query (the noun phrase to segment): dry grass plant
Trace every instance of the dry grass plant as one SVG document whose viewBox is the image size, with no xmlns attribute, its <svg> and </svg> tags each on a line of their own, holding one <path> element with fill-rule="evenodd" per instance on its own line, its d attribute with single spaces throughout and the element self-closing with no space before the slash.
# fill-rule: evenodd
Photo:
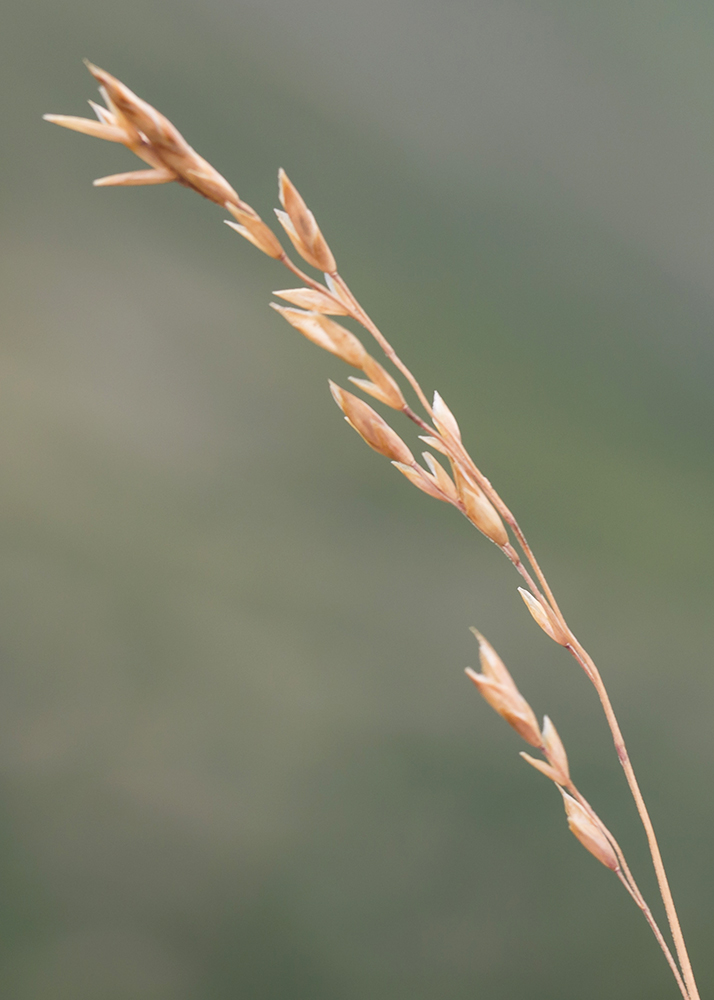
<svg viewBox="0 0 714 1000">
<path fill-rule="evenodd" d="M 561 794 L 569 828 L 584 847 L 615 874 L 643 914 L 665 956 L 684 1000 L 700 999 L 656 836 L 611 701 L 597 666 L 569 626 L 518 521 L 465 448 L 456 418 L 437 392 L 430 403 L 421 386 L 347 286 L 313 214 L 283 170 L 279 170 L 279 196 L 282 208 L 275 213 L 294 250 L 309 266 L 322 273 L 323 281 L 309 275 L 290 257 L 273 231 L 208 162 L 198 155 L 165 117 L 108 73 L 87 62 L 107 107 L 90 102 L 99 120 L 48 114 L 46 120 L 83 133 L 125 145 L 148 165 L 147 169 L 95 179 L 94 186 L 128 186 L 177 182 L 226 209 L 233 218 L 226 223 L 271 258 L 283 264 L 301 283 L 299 287 L 278 290 L 274 294 L 290 305 L 271 304 L 301 334 L 363 374 L 365 378 L 348 377 L 355 387 L 415 424 L 429 450 L 422 453 L 423 466 L 386 420 L 361 398 L 330 382 L 331 393 L 350 426 L 414 485 L 429 496 L 454 506 L 508 558 L 525 585 L 518 589 L 535 623 L 555 642 L 572 655 L 596 689 L 647 839 L 674 947 L 674 955 L 638 887 L 616 839 L 578 789 L 570 774 L 566 751 L 551 720 L 546 715 L 542 727 L 495 650 L 475 628 L 482 672 L 465 671 L 483 697 L 541 757 L 521 753 L 522 758 L 553 782 Z M 424 415 L 410 408 L 396 379 L 365 348 L 359 338 L 335 320 L 333 316 L 349 316 L 368 333 L 414 393 Z"/>
</svg>

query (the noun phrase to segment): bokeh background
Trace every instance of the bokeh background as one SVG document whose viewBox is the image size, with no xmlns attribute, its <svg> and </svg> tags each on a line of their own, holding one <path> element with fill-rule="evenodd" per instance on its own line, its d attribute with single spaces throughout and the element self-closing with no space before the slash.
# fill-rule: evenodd
<svg viewBox="0 0 714 1000">
<path fill-rule="evenodd" d="M 438 388 L 459 417 L 469 446 L 522 520 L 574 625 L 604 671 L 659 831 L 704 997 L 712 992 L 714 754 L 712 456 L 714 351 L 714 8 L 697 0 L 168 0 L 16 0 L 5 6 L 0 47 L 2 166 L 0 401 L 0 981 L 7 1000 L 513 1000 L 660 1000 L 679 995 L 644 922 L 616 882 L 568 834 L 556 790 L 518 760 L 519 740 L 480 700 L 461 672 L 477 658 L 470 623 L 491 637 L 534 707 L 557 721 L 579 783 L 619 835 L 649 896 L 656 896 L 645 847 L 592 690 L 572 662 L 531 624 L 506 561 L 461 518 L 415 491 L 345 426 L 327 392 L 328 375 L 344 382 L 349 371 L 302 339 L 267 308 L 270 291 L 292 281 L 221 223 L 221 211 L 178 187 L 93 191 L 91 179 L 133 166 L 126 150 L 44 125 L 41 112 L 83 113 L 95 90 L 81 56 L 112 71 L 169 117 L 266 218 L 275 202 L 275 170 L 284 165 L 316 212 L 350 282 L 429 389 Z"/>
</svg>

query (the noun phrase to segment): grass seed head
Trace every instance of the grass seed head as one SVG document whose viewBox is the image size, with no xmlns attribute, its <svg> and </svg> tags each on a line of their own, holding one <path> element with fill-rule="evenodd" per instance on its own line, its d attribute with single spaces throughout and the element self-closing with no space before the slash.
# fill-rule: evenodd
<svg viewBox="0 0 714 1000">
<path fill-rule="evenodd" d="M 283 248 L 276 236 L 263 220 L 252 211 L 246 211 L 247 206 L 242 208 L 227 201 L 224 207 L 232 214 L 237 221 L 225 220 L 227 225 L 236 231 L 265 254 L 274 259 L 280 259 L 284 254 Z"/>
<path fill-rule="evenodd" d="M 151 171 L 142 171 L 132 174 L 122 174 L 100 179 L 98 186 L 152 184 L 175 180 L 223 206 L 226 202 L 241 204 L 239 197 L 233 188 L 209 163 L 193 150 L 173 124 L 164 116 L 109 73 L 88 62 L 87 67 L 98 82 L 108 108 L 101 109 L 90 101 L 100 121 L 58 115 L 44 115 L 46 120 L 80 132 L 123 144 L 158 172 L 158 176 Z"/>
<path fill-rule="evenodd" d="M 561 784 L 561 775 L 551 765 L 544 761 L 533 757 L 524 752 L 520 752 L 520 756 L 535 768 L 557 784 Z"/>
</svg>

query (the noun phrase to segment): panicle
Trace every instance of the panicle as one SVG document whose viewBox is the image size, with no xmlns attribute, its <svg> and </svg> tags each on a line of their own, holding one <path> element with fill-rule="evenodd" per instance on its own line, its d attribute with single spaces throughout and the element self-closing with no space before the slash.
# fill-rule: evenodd
<svg viewBox="0 0 714 1000">
<path fill-rule="evenodd" d="M 279 172 L 279 198 L 285 212 L 276 210 L 279 219 L 299 254 L 310 264 L 320 270 L 330 274 L 336 272 L 336 262 L 317 224 L 314 216 L 282 168 Z"/>
<path fill-rule="evenodd" d="M 369 405 L 350 393 L 343 390 L 330 380 L 330 387 L 333 397 L 345 415 L 349 423 L 374 450 L 396 462 L 408 466 L 415 464 L 414 457 L 404 442 L 383 419 Z"/>
<path fill-rule="evenodd" d="M 613 848 L 610 843 L 602 827 L 595 822 L 584 807 L 575 799 L 561 788 L 568 824 L 571 831 L 584 847 L 605 866 L 614 871 L 619 870 L 619 864 Z"/>
</svg>

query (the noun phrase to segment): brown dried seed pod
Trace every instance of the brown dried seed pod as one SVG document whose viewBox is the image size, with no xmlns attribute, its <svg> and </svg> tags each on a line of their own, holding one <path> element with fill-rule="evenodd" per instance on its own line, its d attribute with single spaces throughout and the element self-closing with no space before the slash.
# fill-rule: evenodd
<svg viewBox="0 0 714 1000">
<path fill-rule="evenodd" d="M 352 394 L 343 390 L 330 380 L 330 387 L 333 397 L 345 415 L 349 423 L 374 450 L 396 462 L 409 466 L 415 464 L 414 457 L 404 442 L 383 419 L 367 404 Z"/>
<path fill-rule="evenodd" d="M 317 224 L 314 216 L 282 168 L 279 171 L 279 197 L 288 219 L 283 218 L 283 213 L 278 212 L 278 216 L 298 252 L 308 263 L 324 272 L 331 273 L 336 272 L 336 262 Z"/>
<path fill-rule="evenodd" d="M 581 804 L 561 788 L 559 788 L 563 797 L 567 819 L 570 830 L 586 849 L 604 865 L 614 871 L 618 870 L 619 864 L 614 851 L 603 829 L 595 823 L 586 810 Z"/>
</svg>

